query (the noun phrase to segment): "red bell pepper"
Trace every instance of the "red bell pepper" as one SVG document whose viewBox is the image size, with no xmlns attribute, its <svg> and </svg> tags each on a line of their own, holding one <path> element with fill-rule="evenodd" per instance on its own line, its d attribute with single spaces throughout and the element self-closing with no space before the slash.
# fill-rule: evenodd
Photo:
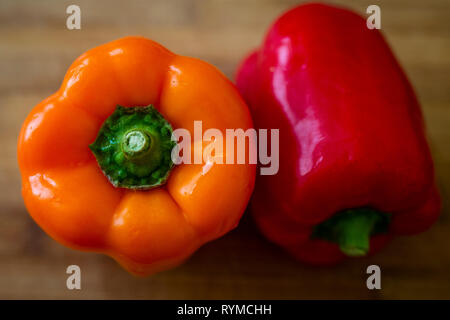
<svg viewBox="0 0 450 320">
<path fill-rule="evenodd" d="M 320 4 L 307 4 L 294 8 L 283 15 L 271 26 L 261 47 L 246 58 L 238 71 L 237 86 L 250 106 L 256 128 L 280 128 L 280 169 L 277 175 L 259 176 L 251 205 L 253 216 L 265 236 L 301 260 L 315 264 L 333 264 L 348 256 L 361 256 L 377 251 L 394 235 L 408 235 L 424 231 L 434 223 L 440 213 L 440 197 L 435 184 L 433 163 L 424 133 L 424 123 L 420 107 L 410 84 L 389 47 L 378 30 L 368 30 L 364 18 L 348 10 Z"/>
</svg>

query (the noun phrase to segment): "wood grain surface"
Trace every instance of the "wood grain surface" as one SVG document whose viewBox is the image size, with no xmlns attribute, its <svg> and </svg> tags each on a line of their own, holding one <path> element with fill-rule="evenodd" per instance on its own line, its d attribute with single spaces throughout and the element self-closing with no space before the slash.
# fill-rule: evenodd
<svg viewBox="0 0 450 320">
<path fill-rule="evenodd" d="M 376 3 L 381 6 L 383 31 L 416 89 L 423 108 L 436 167 L 438 181 L 444 202 L 443 214 L 438 223 L 427 232 L 417 236 L 397 239 L 382 252 L 372 258 L 349 260 L 335 268 L 311 268 L 298 263 L 261 237 L 247 213 L 238 228 L 222 238 L 204 246 L 183 265 L 173 270 L 142 279 L 130 276 L 111 259 L 97 254 L 74 251 L 58 244 L 41 231 L 27 214 L 20 193 L 20 179 L 16 157 L 16 143 L 21 124 L 34 105 L 58 89 L 66 70 L 74 59 L 89 48 L 126 35 L 142 35 L 158 41 L 176 53 L 201 58 L 215 65 L 231 78 L 241 58 L 259 44 L 270 23 L 282 12 L 295 5 L 298 1 L 270 0 L 234 1 L 230 0 L 204 1 L 198 0 L 176 1 L 169 0 L 85 1 L 38 1 L 0 0 L 0 9 L 0 299 L 24 298 L 89 299 L 129 298 L 146 299 L 250 299 L 293 299 L 330 298 L 385 299 L 414 298 L 437 299 L 450 298 L 450 223 L 449 219 L 450 165 L 450 0 L 368 1 L 336 1 L 364 14 L 368 5 Z M 379 264 L 382 271 L 382 290 L 369 291 L 366 287 L 366 267 L 371 264 Z M 82 289 L 71 291 L 66 288 L 66 267 L 71 264 L 78 264 L 82 271 Z M 66 28 L 66 7 L 70 4 L 80 5 L 82 15 L 82 29 L 70 31 Z"/>
</svg>

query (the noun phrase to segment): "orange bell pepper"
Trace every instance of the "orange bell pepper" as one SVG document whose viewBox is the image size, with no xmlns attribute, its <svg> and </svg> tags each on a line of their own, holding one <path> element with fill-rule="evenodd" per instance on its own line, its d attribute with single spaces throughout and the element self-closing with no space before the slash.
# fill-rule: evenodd
<svg viewBox="0 0 450 320">
<path fill-rule="evenodd" d="M 166 165 L 167 173 L 153 172 L 141 179 L 141 169 L 148 169 L 145 163 L 136 171 L 132 165 L 127 167 L 131 172 L 124 172 L 106 166 L 117 158 L 103 159 L 98 153 L 108 148 L 97 144 L 106 125 L 112 118 L 117 105 L 130 107 L 154 105 L 160 118 L 167 121 L 167 128 L 184 128 L 192 133 L 194 121 L 201 120 L 203 129 L 216 128 L 220 130 L 241 128 L 245 130 L 252 128 L 252 121 L 247 107 L 233 85 L 215 67 L 196 59 L 176 55 L 151 40 L 139 37 L 127 37 L 100 46 L 84 53 L 70 67 L 59 90 L 34 108 L 23 124 L 18 143 L 18 160 L 22 178 L 22 193 L 27 209 L 36 222 L 54 239 L 72 248 L 103 253 L 112 257 L 133 274 L 148 275 L 177 265 L 187 258 L 201 245 L 223 235 L 235 227 L 244 211 L 254 186 L 255 164 L 220 164 L 214 163 Z M 161 156 L 153 145 L 162 144 L 159 131 L 149 139 L 153 149 L 160 157 L 153 158 L 153 162 L 169 161 L 167 156 Z M 139 142 L 146 134 L 126 132 L 130 141 Z M 124 155 L 119 155 L 116 165 L 120 167 Z M 143 188 L 138 187 L 143 180 Z"/>
</svg>

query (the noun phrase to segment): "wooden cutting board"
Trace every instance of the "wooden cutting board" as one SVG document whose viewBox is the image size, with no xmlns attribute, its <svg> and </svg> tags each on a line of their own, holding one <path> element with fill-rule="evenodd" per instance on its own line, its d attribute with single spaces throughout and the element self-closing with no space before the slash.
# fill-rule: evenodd
<svg viewBox="0 0 450 320">
<path fill-rule="evenodd" d="M 35 1 L 1 0 L 0 5 L 0 141 L 2 153 L 0 163 L 0 298 L 86 298 L 207 299 L 212 298 L 235 299 L 376 298 L 450 298 L 450 222 L 448 217 L 450 188 L 450 53 L 450 2 L 446 0 L 377 1 L 382 11 L 382 29 L 416 89 L 423 107 L 439 183 L 444 201 L 444 209 L 440 221 L 428 232 L 414 237 L 396 239 L 386 250 L 368 259 L 350 260 L 335 268 L 314 268 L 301 265 L 261 237 L 246 213 L 238 228 L 224 237 L 203 247 L 185 264 L 173 270 L 143 279 L 130 276 L 108 257 L 70 250 L 53 241 L 39 229 L 26 212 L 20 193 L 20 179 L 16 158 L 16 143 L 21 123 L 34 105 L 58 89 L 66 70 L 74 59 L 86 50 L 99 44 L 127 35 L 141 35 L 154 39 L 177 53 L 201 58 L 215 65 L 231 78 L 241 58 L 259 44 L 267 27 L 280 13 L 293 6 L 298 1 L 263 0 L 241 1 L 162 0 L 142 1 L 133 0 L 123 1 L 75 1 L 81 8 L 81 30 L 66 30 L 66 8 L 71 1 Z M 66 267 L 71 264 L 80 265 L 82 272 L 82 290 L 69 291 L 66 287 Z M 366 267 L 371 264 L 380 265 L 382 273 L 382 290 L 369 291 L 366 287 Z M 344 3 L 362 14 L 373 1 L 336 1 Z"/>
</svg>

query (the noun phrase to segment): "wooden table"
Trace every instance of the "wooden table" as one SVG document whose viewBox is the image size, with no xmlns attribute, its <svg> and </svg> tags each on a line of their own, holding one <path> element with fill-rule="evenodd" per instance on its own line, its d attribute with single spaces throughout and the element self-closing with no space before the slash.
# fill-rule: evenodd
<svg viewBox="0 0 450 320">
<path fill-rule="evenodd" d="M 0 5 L 0 149 L 0 298 L 130 298 L 163 299 L 232 298 L 275 298 L 298 299 L 321 298 L 450 298 L 450 222 L 448 217 L 450 188 L 450 11 L 449 0 L 377 1 L 382 11 L 382 29 L 417 90 L 423 107 L 436 166 L 437 175 L 444 202 L 444 211 L 438 223 L 426 233 L 413 237 L 396 239 L 386 250 L 371 258 L 348 261 L 335 268 L 312 268 L 299 264 L 260 236 L 246 214 L 238 228 L 222 238 L 204 246 L 185 264 L 173 270 L 143 279 L 130 276 L 111 259 L 100 255 L 73 251 L 56 243 L 40 230 L 27 214 L 20 193 L 20 181 L 16 158 L 16 143 L 21 123 L 33 106 L 58 88 L 70 63 L 84 51 L 99 44 L 127 35 L 142 35 L 160 42 L 175 52 L 204 59 L 215 65 L 231 78 L 240 59 L 251 49 L 259 44 L 270 22 L 285 10 L 294 5 L 296 1 L 263 0 L 241 1 L 173 1 L 163 0 L 141 1 L 33 1 L 1 0 Z M 369 291 L 366 287 L 366 267 L 371 264 L 379 264 L 382 271 L 382 290 Z M 82 10 L 82 30 L 66 30 L 66 6 L 77 3 Z M 82 272 L 82 290 L 66 290 L 66 267 L 71 264 L 80 265 Z M 347 5 L 363 14 L 372 1 L 344 1 Z"/>
</svg>

